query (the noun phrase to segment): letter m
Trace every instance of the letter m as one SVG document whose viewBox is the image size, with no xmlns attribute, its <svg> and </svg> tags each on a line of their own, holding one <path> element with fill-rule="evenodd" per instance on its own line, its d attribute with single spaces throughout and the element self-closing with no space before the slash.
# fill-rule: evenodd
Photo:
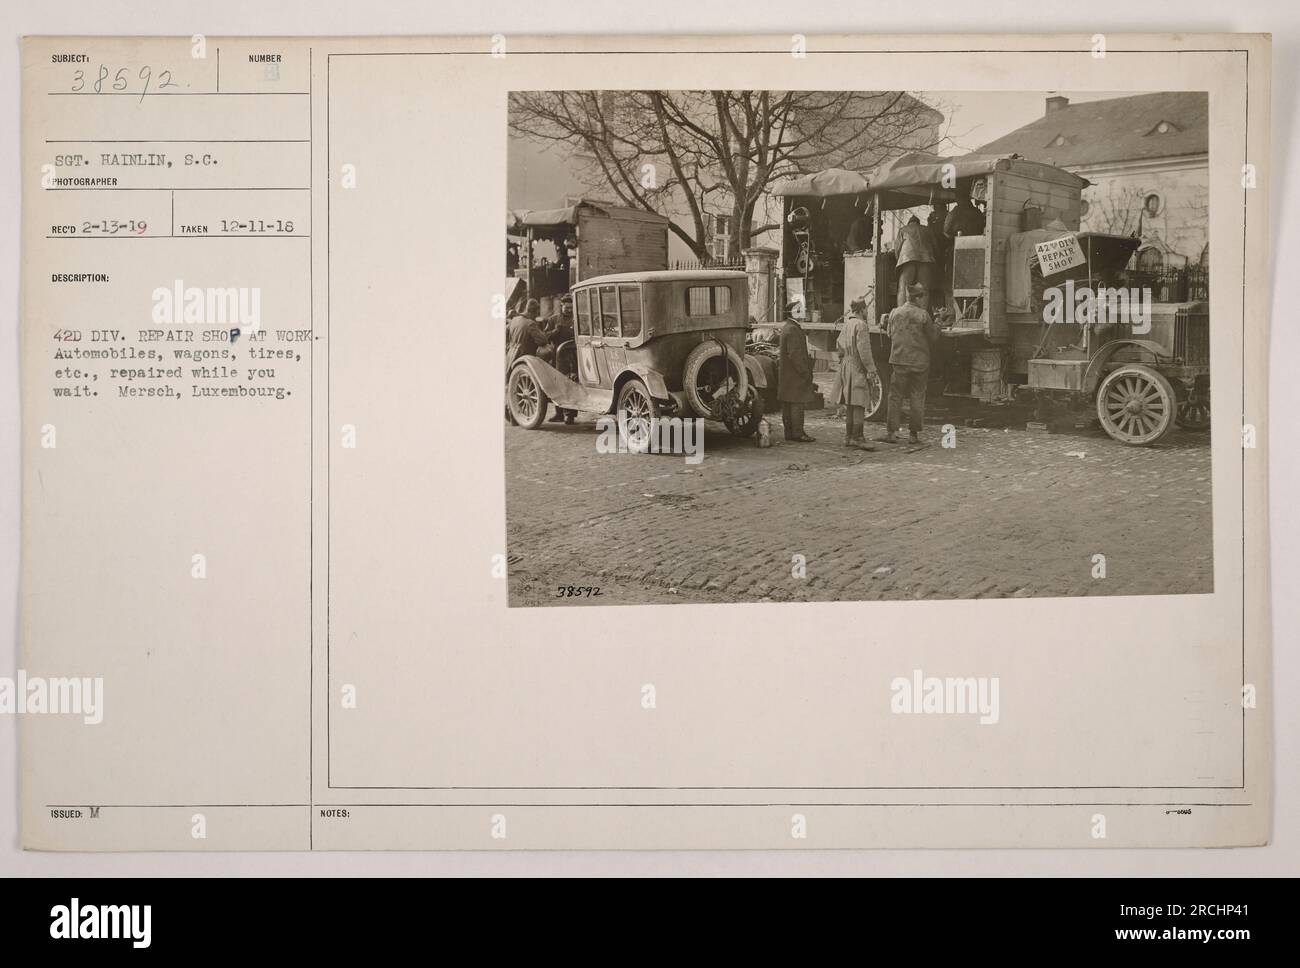
<svg viewBox="0 0 1300 968">
<path fill-rule="evenodd" d="M 81 711 L 82 681 L 78 678 L 56 678 L 49 679 L 50 708 L 64 713 Z"/>
<path fill-rule="evenodd" d="M 209 288 L 207 294 L 207 323 L 212 324 L 228 324 L 238 322 L 238 302 L 239 296 L 237 288 Z"/>
<path fill-rule="evenodd" d="M 101 938 L 114 939 L 127 938 L 131 936 L 132 921 L 130 908 L 124 904 L 117 906 L 106 906 L 102 908 Z"/>
</svg>

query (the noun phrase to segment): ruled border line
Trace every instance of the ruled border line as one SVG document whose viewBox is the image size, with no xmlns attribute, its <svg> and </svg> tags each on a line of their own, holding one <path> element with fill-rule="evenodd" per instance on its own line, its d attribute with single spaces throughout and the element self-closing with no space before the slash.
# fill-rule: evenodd
<svg viewBox="0 0 1300 968">
<path fill-rule="evenodd" d="M 332 782 L 331 690 L 332 632 L 330 613 L 332 563 L 329 549 L 332 526 L 330 447 L 326 452 L 326 698 L 326 786 L 331 790 L 449 791 L 454 790 L 595 790 L 608 791 L 663 790 L 735 791 L 752 790 L 817 790 L 850 792 L 868 790 L 1085 790 L 1246 790 L 1246 709 L 1242 707 L 1241 782 L 1235 786 L 1096 786 L 1070 787 L 1036 786 L 921 787 L 909 786 L 873 787 L 751 787 L 717 786 L 679 787 L 670 786 L 494 787 L 337 785 Z M 510 56 L 551 56 L 566 55 L 597 56 L 692 56 L 754 54 L 789 56 L 789 49 L 761 50 L 686 51 L 676 50 L 601 51 L 581 50 L 537 51 L 512 51 Z M 326 55 L 326 155 L 327 167 L 332 165 L 330 149 L 332 61 L 334 57 L 492 56 L 489 51 L 384 51 L 380 52 L 331 52 Z M 816 50 L 817 55 L 957 54 L 1086 54 L 1088 49 L 1036 49 L 970 48 L 963 49 L 883 50 Z M 1108 50 L 1107 55 L 1212 53 L 1245 54 L 1243 155 L 1248 161 L 1250 129 L 1249 102 L 1250 81 L 1249 48 L 1140 49 Z M 1241 383 L 1243 424 L 1246 411 L 1246 293 L 1247 251 L 1249 235 L 1247 189 L 1243 186 L 1241 334 L 1242 338 Z M 1244 447 L 1241 459 L 1242 622 L 1241 657 L 1243 690 L 1245 686 L 1247 601 L 1246 576 L 1246 470 Z M 327 334 L 326 411 L 331 418 L 332 367 L 330 363 L 332 315 L 330 309 L 332 227 L 329 214 L 332 185 L 327 194 L 326 241 L 327 296 L 326 300 Z M 460 806 L 456 804 L 414 804 L 410 806 Z M 586 803 L 573 806 L 606 806 L 619 804 Z M 881 804 L 835 804 L 842 806 L 877 806 Z"/>
</svg>

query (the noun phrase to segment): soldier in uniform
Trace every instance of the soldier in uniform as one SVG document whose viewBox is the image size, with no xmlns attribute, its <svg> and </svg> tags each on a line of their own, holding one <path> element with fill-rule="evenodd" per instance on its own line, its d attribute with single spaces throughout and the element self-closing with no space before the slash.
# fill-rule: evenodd
<svg viewBox="0 0 1300 968">
<path fill-rule="evenodd" d="M 918 217 L 913 215 L 900 231 L 896 243 L 896 253 L 897 305 L 904 306 L 908 299 L 908 288 L 915 284 L 920 284 L 928 291 L 932 284 L 931 279 L 935 271 L 936 258 L 930 233 L 922 226 Z"/>
<path fill-rule="evenodd" d="M 868 327 L 864 317 L 867 301 L 860 298 L 852 301 L 849 312 L 837 341 L 840 393 L 838 401 L 846 406 L 846 429 L 844 446 L 870 451 L 875 450 L 874 445 L 864 440 L 865 411 L 871 406 L 871 394 L 879 379 L 870 347 Z"/>
<path fill-rule="evenodd" d="M 959 193 L 954 207 L 947 215 L 944 224 L 944 234 L 951 239 L 960 236 L 981 235 L 984 231 L 987 217 L 972 202 L 969 195 L 969 187 L 962 188 L 959 185 Z"/>
<path fill-rule="evenodd" d="M 815 386 L 812 375 L 813 369 L 805 335 L 799 323 L 788 316 L 798 304 L 793 302 L 787 306 L 787 318 L 780 331 L 778 353 L 778 398 L 782 405 L 782 415 L 785 439 L 794 442 L 812 442 L 816 439 L 804 431 L 804 406 L 815 398 Z"/>
<path fill-rule="evenodd" d="M 545 329 L 549 340 L 555 350 L 554 366 L 565 375 L 576 381 L 578 376 L 577 371 L 576 356 L 569 347 L 570 352 L 560 353 L 561 348 L 574 337 L 572 296 L 566 294 L 560 301 L 556 312 L 546 320 Z M 549 422 L 558 423 L 573 424 L 576 416 L 576 411 L 560 407 L 557 403 L 555 415 L 551 417 Z"/>
<path fill-rule="evenodd" d="M 909 398 L 909 441 L 918 444 L 923 423 L 925 399 L 932 349 L 939 339 L 939 329 L 923 305 L 928 292 L 924 285 L 914 284 L 908 289 L 908 303 L 889 312 L 888 332 L 891 342 L 890 364 L 891 370 L 886 434 L 876 438 L 884 442 L 898 443 L 897 432 L 900 426 L 903 397 Z"/>
<path fill-rule="evenodd" d="M 512 318 L 507 325 L 506 336 L 506 374 L 508 375 L 514 362 L 521 357 L 529 355 L 539 355 L 539 351 L 549 345 L 549 339 L 538 318 L 540 314 L 540 304 L 538 300 L 530 298 L 521 313 Z"/>
</svg>

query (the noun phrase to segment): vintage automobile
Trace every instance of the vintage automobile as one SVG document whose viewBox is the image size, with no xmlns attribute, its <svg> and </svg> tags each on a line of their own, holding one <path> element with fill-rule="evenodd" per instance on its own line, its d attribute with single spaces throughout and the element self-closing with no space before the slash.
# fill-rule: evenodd
<svg viewBox="0 0 1300 968">
<path fill-rule="evenodd" d="M 658 270 L 611 274 L 585 280 L 572 288 L 575 338 L 556 347 L 552 363 L 531 355 L 514 360 L 507 374 L 507 414 L 521 427 L 535 430 L 545 420 L 549 403 L 568 409 L 618 415 L 634 449 L 641 443 L 653 417 L 693 416 L 724 423 L 734 435 L 748 437 L 756 431 L 763 414 L 763 392 L 769 381 L 762 361 L 745 353 L 748 307 L 748 281 L 745 272 L 702 270 Z"/>
<path fill-rule="evenodd" d="M 1059 410 L 1093 409 L 1102 429 L 1118 442 L 1139 446 L 1160 443 L 1177 426 L 1192 430 L 1207 430 L 1210 424 L 1209 354 L 1210 350 L 1208 303 L 1196 292 L 1170 292 L 1159 289 L 1160 279 L 1149 280 L 1140 272 L 1124 268 L 1140 245 L 1137 238 L 1079 231 L 1072 234 L 1084 261 L 1076 267 L 1045 273 L 1036 264 L 1030 268 L 1032 294 L 1028 303 L 1038 319 L 1043 317 L 1037 283 L 1069 295 L 1078 285 L 1088 292 L 1108 293 L 1109 308 L 1096 304 L 1082 312 L 1097 322 L 1085 326 L 1073 321 L 1039 324 L 1039 348 L 1028 361 L 1028 383 L 1017 389 L 1017 395 L 1035 401 L 1043 418 Z M 1065 317 L 1078 316 L 1079 309 L 1061 302 Z M 1122 294 L 1129 309 L 1116 313 L 1113 307 Z"/>
</svg>

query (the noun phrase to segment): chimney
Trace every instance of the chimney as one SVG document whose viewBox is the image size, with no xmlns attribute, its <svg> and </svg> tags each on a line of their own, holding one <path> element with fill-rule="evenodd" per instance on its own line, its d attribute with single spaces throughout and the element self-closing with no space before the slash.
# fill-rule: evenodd
<svg viewBox="0 0 1300 968">
<path fill-rule="evenodd" d="M 1068 97 L 1056 95 L 1058 96 L 1051 96 L 1046 98 L 1046 107 L 1045 114 L 1049 114 L 1063 109 L 1067 107 L 1069 103 Z"/>
</svg>

